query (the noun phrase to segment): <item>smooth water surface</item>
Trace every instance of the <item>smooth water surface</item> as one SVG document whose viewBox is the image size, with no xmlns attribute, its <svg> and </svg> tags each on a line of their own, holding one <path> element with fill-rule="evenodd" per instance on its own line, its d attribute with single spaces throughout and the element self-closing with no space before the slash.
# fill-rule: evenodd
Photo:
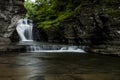
<svg viewBox="0 0 120 80">
<path fill-rule="evenodd" d="M 7 52 L 9 53 L 1 53 L 0 58 L 0 80 L 120 80 L 120 57 L 116 57 L 100 55 L 88 53 L 88 54 L 70 53 L 32 53 L 11 53 Z"/>
</svg>

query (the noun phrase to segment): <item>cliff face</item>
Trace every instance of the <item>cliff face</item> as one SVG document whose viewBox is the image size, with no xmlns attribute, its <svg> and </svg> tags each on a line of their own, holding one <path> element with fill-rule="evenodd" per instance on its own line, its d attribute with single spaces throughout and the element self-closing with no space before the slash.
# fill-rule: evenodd
<svg viewBox="0 0 120 80">
<path fill-rule="evenodd" d="M 22 16 L 24 16 L 26 12 L 26 11 L 23 4 L 24 0 L 0 0 L 0 30 L 1 28 L 0 33 L 0 44 L 9 43 L 10 39 L 9 41 L 9 38 L 12 34 L 15 29 L 16 23 L 21 17 Z"/>
<path fill-rule="evenodd" d="M 54 23 L 51 24 L 51 27 L 40 29 L 43 30 L 39 32 L 39 34 L 44 35 L 44 34 L 47 35 L 47 39 L 45 36 L 40 36 L 43 41 L 54 42 L 65 43 L 70 44 L 83 45 L 81 44 L 86 45 L 90 47 L 90 51 L 97 53 L 108 54 L 115 54 L 120 55 L 120 0 L 84 0 L 72 0 L 74 1 L 79 1 L 77 2 L 78 7 L 74 8 L 77 9 L 72 11 L 75 13 L 59 22 L 58 26 L 54 25 Z M 41 23 L 46 23 L 50 21 L 51 20 L 49 20 L 46 22 L 44 21 L 44 17 L 43 15 L 42 18 Z M 63 12 L 63 15 L 66 16 L 68 15 L 64 15 L 65 12 Z M 71 4 L 72 6 L 75 4 Z M 47 14 L 48 16 L 46 17 L 49 17 L 49 15 Z M 45 18 L 45 19 L 49 19 L 48 18 Z M 56 7 L 55 7 L 56 9 L 58 8 Z M 70 11 L 69 9 L 68 11 Z M 63 17 L 62 15 L 61 17 Z M 59 7 L 60 9 L 60 6 Z M 70 8 L 71 10 L 71 7 Z"/>
<path fill-rule="evenodd" d="M 76 12 L 74 12 L 74 14 L 63 20 L 61 20 L 58 26 L 54 26 L 54 24 L 50 25 L 52 26 L 46 29 L 45 27 L 44 31 L 48 36 L 48 41 L 53 42 L 59 42 L 63 43 L 78 44 L 100 44 L 109 43 L 113 42 L 118 41 L 120 40 L 120 31 L 119 33 L 120 27 L 119 29 L 120 23 L 120 1 L 118 0 L 100 0 L 102 1 L 96 0 L 87 0 L 83 1 L 79 1 L 79 4 L 76 4 L 80 7 L 76 8 Z"/>
</svg>

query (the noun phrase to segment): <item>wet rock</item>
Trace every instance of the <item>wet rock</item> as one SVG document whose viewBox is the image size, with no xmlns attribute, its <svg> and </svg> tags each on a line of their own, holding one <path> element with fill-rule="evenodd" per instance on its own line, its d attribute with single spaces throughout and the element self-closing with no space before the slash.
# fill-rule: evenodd
<svg viewBox="0 0 120 80">
<path fill-rule="evenodd" d="M 29 79 L 30 80 L 45 80 L 44 77 L 45 76 L 34 76 Z"/>
<path fill-rule="evenodd" d="M 16 24 L 19 19 L 24 15 L 25 15 L 26 11 L 26 9 L 25 9 L 23 4 L 24 0 L 0 0 L 0 29 L 1 29 L 0 33 L 0 37 L 7 38 L 11 37 L 13 32 L 15 31 Z"/>
<path fill-rule="evenodd" d="M 10 44 L 11 40 L 8 38 L 6 38 L 0 37 L 0 45 L 9 44 Z"/>
<path fill-rule="evenodd" d="M 36 41 L 43 41 L 41 42 L 46 41 L 47 43 L 48 40 L 48 36 L 43 28 L 36 28 L 34 25 L 33 30 L 33 36 L 34 34 L 33 39 Z"/>
<path fill-rule="evenodd" d="M 53 26 L 44 30 L 47 35 L 49 43 L 50 42 L 55 42 L 71 44 L 75 44 L 79 45 L 80 44 L 95 45 L 104 44 L 108 44 L 115 41 L 119 41 L 120 39 L 120 33 L 119 35 L 120 27 L 119 29 L 120 23 L 120 18 L 118 13 L 115 13 L 119 10 L 118 9 L 119 4 L 118 6 L 119 1 L 111 1 L 107 2 L 95 0 L 90 0 L 90 2 L 86 3 L 86 5 L 81 4 L 81 8 L 73 15 L 68 18 L 61 21 L 60 22 L 58 26 Z M 110 13 L 108 7 L 110 7 L 111 8 Z M 115 12 L 114 10 L 115 8 Z"/>
</svg>

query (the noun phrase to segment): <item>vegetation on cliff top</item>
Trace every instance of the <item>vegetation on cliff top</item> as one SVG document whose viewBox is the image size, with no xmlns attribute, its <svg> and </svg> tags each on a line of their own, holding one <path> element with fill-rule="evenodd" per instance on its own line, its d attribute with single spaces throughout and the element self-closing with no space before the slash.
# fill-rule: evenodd
<svg viewBox="0 0 120 80">
<path fill-rule="evenodd" d="M 60 21 L 70 17 L 71 16 L 75 14 L 81 10 L 82 8 L 82 11 L 85 5 L 86 7 L 87 8 L 92 9 L 94 5 L 94 10 L 97 9 L 97 5 L 98 5 L 102 6 L 100 8 L 104 10 L 104 12 L 110 15 L 112 15 L 116 16 L 120 15 L 120 10 L 116 9 L 117 8 L 120 6 L 116 7 L 110 6 L 113 4 L 118 4 L 120 1 L 118 0 L 37 0 L 35 1 L 37 2 L 33 3 L 28 0 L 26 0 L 25 5 L 26 8 L 28 12 L 27 11 L 27 16 L 30 17 L 34 17 L 37 22 L 37 26 L 40 27 L 47 28 L 52 26 L 56 26 L 60 24 L 59 23 Z M 87 5 L 92 5 L 89 7 L 87 7 Z"/>
<path fill-rule="evenodd" d="M 57 26 L 61 20 L 65 19 L 69 17 L 75 13 L 76 11 L 80 9 L 80 1 L 78 0 L 64 0 L 66 1 L 62 0 L 58 1 L 60 0 L 36 0 L 36 3 L 32 3 L 28 0 L 25 2 L 25 6 L 28 11 L 27 16 L 32 17 L 34 17 L 36 19 L 38 26 L 38 27 L 42 27 L 47 28 L 53 26 Z"/>
</svg>

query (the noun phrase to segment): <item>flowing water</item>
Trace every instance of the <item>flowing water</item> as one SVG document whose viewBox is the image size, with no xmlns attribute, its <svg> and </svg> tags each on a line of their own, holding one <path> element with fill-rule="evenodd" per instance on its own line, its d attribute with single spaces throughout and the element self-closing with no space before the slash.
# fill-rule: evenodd
<svg viewBox="0 0 120 80">
<path fill-rule="evenodd" d="M 9 53 L 8 51 L 8 54 L 1 53 L 0 58 L 0 80 L 120 80 L 120 58 L 118 57 L 107 56 L 95 54 L 90 53 L 88 54 L 69 53 L 31 53 Z"/>
<path fill-rule="evenodd" d="M 23 41 L 32 41 L 33 39 L 32 31 L 33 27 L 32 20 L 25 18 L 23 19 L 21 19 L 18 21 L 16 29 L 20 37 L 20 40 Z"/>
<path fill-rule="evenodd" d="M 26 48 L 26 52 L 75 52 L 80 53 L 84 53 L 86 52 L 82 49 L 81 48 L 80 46 L 71 46 L 69 45 L 70 46 L 66 45 L 61 45 L 63 46 L 59 45 L 57 45 L 53 46 L 55 45 L 51 45 L 39 44 L 41 45 L 37 44 L 36 43 L 33 39 L 33 32 L 32 28 L 33 30 L 33 25 L 32 20 L 25 18 L 23 19 L 21 19 L 18 21 L 16 29 L 18 33 L 20 38 L 20 42 L 19 45 L 27 45 Z"/>
</svg>

